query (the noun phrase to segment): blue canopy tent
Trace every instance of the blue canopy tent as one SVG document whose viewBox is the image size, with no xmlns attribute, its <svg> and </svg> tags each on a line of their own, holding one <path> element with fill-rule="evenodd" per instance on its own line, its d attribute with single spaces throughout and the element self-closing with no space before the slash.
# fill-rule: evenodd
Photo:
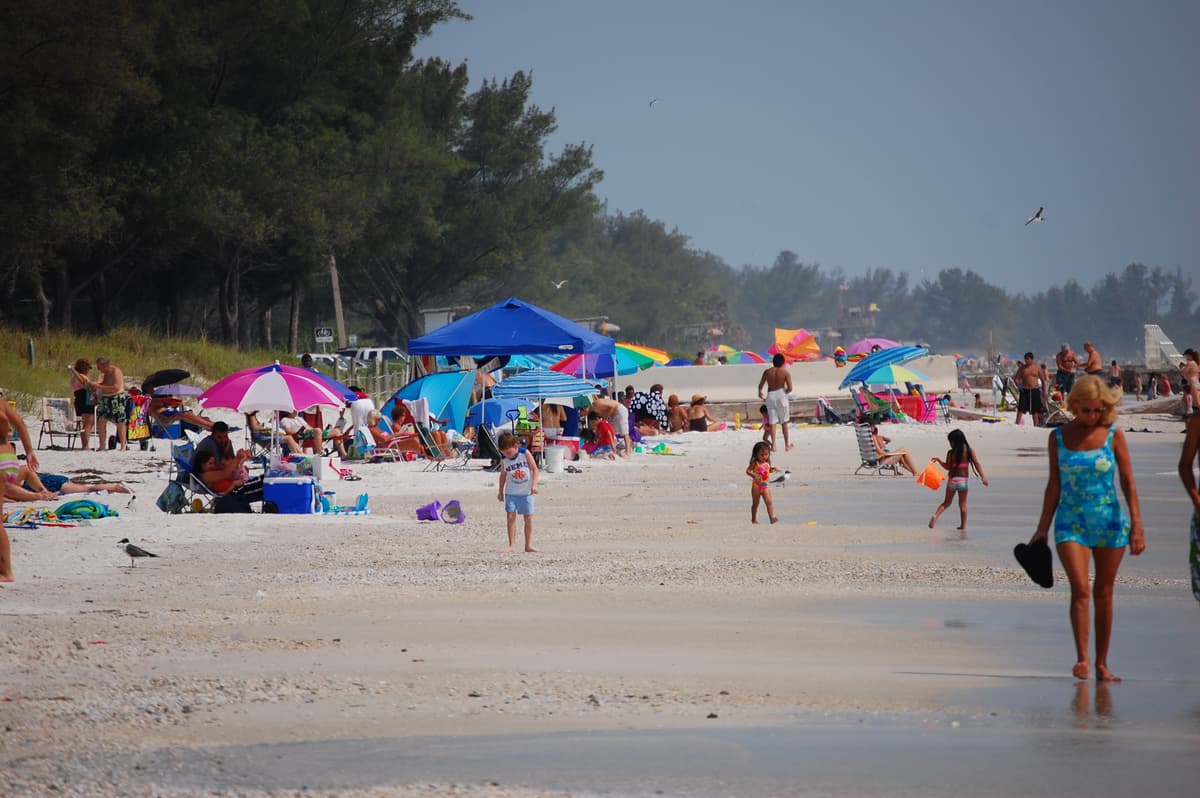
<svg viewBox="0 0 1200 798">
<path fill-rule="evenodd" d="M 615 340 L 596 333 L 577 323 L 549 311 L 527 303 L 513 296 L 502 302 L 453 322 L 426 335 L 409 340 L 408 351 L 411 355 L 468 355 L 474 357 L 484 357 L 523 354 L 558 354 L 562 357 L 580 353 L 614 354 Z"/>
<path fill-rule="evenodd" d="M 430 374 L 412 381 L 395 393 L 382 407 L 380 411 L 385 418 L 389 418 L 398 398 L 406 401 L 424 398 L 428 400 L 430 412 L 436 419 L 445 419 L 445 426 L 461 432 L 464 428 L 470 396 L 475 374 L 473 371 L 455 371 Z"/>
</svg>

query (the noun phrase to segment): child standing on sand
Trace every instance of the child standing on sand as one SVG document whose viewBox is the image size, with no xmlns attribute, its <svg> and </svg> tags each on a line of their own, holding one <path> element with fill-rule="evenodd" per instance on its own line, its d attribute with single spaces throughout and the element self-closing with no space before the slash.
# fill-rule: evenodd
<svg viewBox="0 0 1200 798">
<path fill-rule="evenodd" d="M 538 493 L 537 486 L 539 471 L 531 454 L 520 449 L 518 439 L 512 432 L 504 432 L 499 439 L 496 446 L 502 456 L 497 499 L 504 502 L 507 519 L 508 551 L 513 551 L 515 547 L 517 514 L 524 516 L 524 526 L 525 552 L 536 552 L 532 545 L 534 494 Z"/>
<path fill-rule="evenodd" d="M 772 498 L 770 492 L 769 485 L 770 473 L 781 471 L 771 466 L 770 460 L 771 452 L 771 446 L 769 442 L 761 441 L 754 445 L 751 458 L 746 473 L 752 480 L 751 495 L 752 499 L 751 516 L 752 523 L 758 524 L 757 515 L 760 499 L 765 503 L 770 523 L 775 524 L 779 519 L 774 515 Z"/>
<path fill-rule="evenodd" d="M 945 500 L 935 511 L 929 522 L 929 528 L 934 528 L 939 517 L 951 504 L 957 492 L 961 517 L 961 525 L 956 529 L 965 532 L 967 524 L 967 495 L 970 471 L 972 468 L 986 487 L 989 483 L 972 448 L 968 444 L 964 433 L 959 428 L 948 433 L 948 440 L 952 448 L 948 451 L 945 461 L 935 457 L 931 459 L 947 470 L 949 478 L 946 485 Z"/>
</svg>

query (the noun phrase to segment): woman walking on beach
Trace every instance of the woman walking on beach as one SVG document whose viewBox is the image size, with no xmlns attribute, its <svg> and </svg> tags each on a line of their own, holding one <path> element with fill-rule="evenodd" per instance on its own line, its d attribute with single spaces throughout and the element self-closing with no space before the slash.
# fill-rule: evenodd
<svg viewBox="0 0 1200 798">
<path fill-rule="evenodd" d="M 929 528 L 933 529 L 940 515 L 949 508 L 957 492 L 961 519 L 959 531 L 965 532 L 967 527 L 967 496 L 970 472 L 972 468 L 985 486 L 989 484 L 975 453 L 968 443 L 964 433 L 956 428 L 947 435 L 951 448 L 947 453 L 946 459 L 931 458 L 948 471 L 948 477 L 944 502 L 936 509 L 929 522 Z"/>
<path fill-rule="evenodd" d="M 773 509 L 773 503 L 769 487 L 770 473 L 781 471 L 771 466 L 770 459 L 772 448 L 770 442 L 760 441 L 753 446 L 751 459 L 746 474 L 752 479 L 751 495 L 752 499 L 751 516 L 752 523 L 757 524 L 757 516 L 760 500 L 765 504 L 770 523 L 775 524 L 778 520 Z"/>
<path fill-rule="evenodd" d="M 1141 554 L 1146 548 L 1138 498 L 1125 437 L 1115 423 L 1121 393 L 1106 387 L 1099 377 L 1086 376 L 1076 381 L 1067 398 L 1067 408 L 1076 418 L 1052 432 L 1048 440 L 1049 474 L 1041 517 L 1031 541 L 1047 540 L 1052 519 L 1055 545 L 1071 587 L 1070 616 L 1077 656 L 1072 675 L 1082 680 L 1090 677 L 1088 656 L 1089 600 L 1095 597 L 1095 655 L 1096 677 L 1099 681 L 1120 681 L 1109 669 L 1107 659 L 1112 629 L 1114 584 L 1126 545 L 1134 556 Z M 1113 483 L 1115 464 L 1130 516 L 1123 511 Z M 1089 551 L 1095 562 L 1095 577 L 1089 591 Z"/>
</svg>

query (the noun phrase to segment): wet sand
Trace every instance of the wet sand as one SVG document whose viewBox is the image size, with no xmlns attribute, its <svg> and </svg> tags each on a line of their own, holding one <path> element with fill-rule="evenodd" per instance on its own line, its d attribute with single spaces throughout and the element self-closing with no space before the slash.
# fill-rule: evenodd
<svg viewBox="0 0 1200 798">
<path fill-rule="evenodd" d="M 1153 785 L 1157 795 L 1191 795 L 1200 733 L 1200 678 L 1193 669 L 1200 613 L 1186 581 L 1186 504 L 1174 468 L 1182 439 L 1179 422 L 1139 417 L 1130 439 L 1150 549 L 1122 565 L 1111 663 L 1126 682 L 1108 687 L 1074 681 L 1065 580 L 1042 592 L 1012 562 L 1011 547 L 1033 531 L 1045 478 L 1045 431 L 1005 424 L 962 424 L 993 484 L 971 487 L 969 534 L 960 536 L 953 506 L 933 532 L 924 525 L 941 496 L 901 478 L 851 475 L 859 460 L 850 428 L 797 428 L 796 449 L 775 459 L 793 478 L 774 493 L 781 524 L 750 526 L 745 466 L 756 432 L 672 435 L 673 458 L 643 455 L 630 462 L 582 462 L 583 474 L 544 474 L 534 535 L 542 555 L 503 554 L 503 521 L 491 473 L 422 473 L 419 462 L 355 466 L 363 482 L 333 484 L 341 504 L 361 490 L 370 493 L 372 514 L 364 518 L 165 516 L 154 509 L 162 454 L 40 453 L 51 469 L 95 467 L 129 478 L 139 498 L 107 497 L 123 516 L 71 529 L 11 530 L 18 582 L 0 590 L 1 795 L 159 795 L 646 795 L 1127 795 Z M 920 462 L 944 453 L 946 427 L 905 425 L 888 430 Z M 434 498 L 462 500 L 466 524 L 418 523 L 414 509 Z M 125 536 L 164 557 L 129 568 L 115 541 Z"/>
</svg>

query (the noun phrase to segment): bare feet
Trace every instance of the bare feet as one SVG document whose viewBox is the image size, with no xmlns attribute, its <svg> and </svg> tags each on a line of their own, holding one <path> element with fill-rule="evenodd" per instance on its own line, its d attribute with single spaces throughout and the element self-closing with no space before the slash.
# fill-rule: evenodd
<svg viewBox="0 0 1200 798">
<path fill-rule="evenodd" d="M 1083 680 L 1089 678 L 1090 672 L 1090 666 L 1087 660 L 1081 660 L 1074 665 L 1072 672 L 1074 677 Z"/>
<path fill-rule="evenodd" d="M 756 518 L 752 518 L 751 523 L 753 524 L 757 524 L 759 523 Z"/>
<path fill-rule="evenodd" d="M 540 550 L 537 549 L 532 547 L 526 547 L 524 551 L 527 553 L 540 553 Z"/>
<path fill-rule="evenodd" d="M 770 516 L 770 523 L 773 524 L 777 523 L 779 521 L 778 517 L 776 517 L 772 516 L 771 518 Z"/>
<path fill-rule="evenodd" d="M 15 577 L 10 575 L 6 576 L 0 576 L 0 583 L 10 583 L 15 581 Z"/>
<path fill-rule="evenodd" d="M 928 523 L 928 527 L 934 530 L 937 519 L 937 515 L 932 515 Z"/>
<path fill-rule="evenodd" d="M 1107 683 L 1121 682 L 1121 678 L 1115 675 L 1104 665 L 1097 665 L 1096 670 L 1096 678 L 1098 682 Z M 1083 679 L 1087 677 L 1079 677 Z"/>
<path fill-rule="evenodd" d="M 794 449 L 794 444 L 793 444 L 788 443 L 786 447 L 786 451 L 790 451 Z"/>
<path fill-rule="evenodd" d="M 965 526 L 961 526 L 956 528 L 956 530 L 961 532 L 965 532 L 967 531 Z"/>
</svg>

